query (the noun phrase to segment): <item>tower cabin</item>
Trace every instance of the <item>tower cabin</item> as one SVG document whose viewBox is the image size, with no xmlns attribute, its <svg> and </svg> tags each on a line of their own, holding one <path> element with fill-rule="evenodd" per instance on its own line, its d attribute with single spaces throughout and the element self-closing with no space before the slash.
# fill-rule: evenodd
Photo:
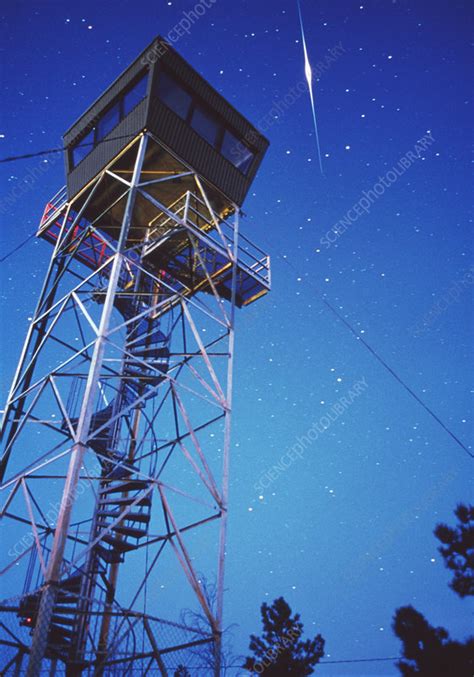
<svg viewBox="0 0 474 677">
<path fill-rule="evenodd" d="M 118 239 L 127 201 L 121 197 L 132 179 L 139 140 L 146 134 L 147 144 L 139 180 L 144 192 L 136 197 L 130 234 L 143 265 L 155 270 L 168 270 L 185 285 L 207 289 L 204 280 L 190 280 L 189 259 L 191 251 L 189 232 L 195 233 L 201 244 L 201 252 L 209 261 L 211 249 L 215 259 L 212 276 L 222 295 L 229 298 L 231 293 L 230 267 L 224 245 L 228 233 L 228 250 L 235 234 L 230 219 L 240 209 L 268 146 L 268 140 L 196 71 L 162 37 L 157 37 L 64 134 L 67 186 L 47 204 L 38 234 L 53 243 L 58 239 L 60 230 L 59 213 L 64 204 L 69 204 L 69 220 L 80 214 L 76 227 L 84 229 L 90 224 L 112 243 Z M 269 256 L 240 234 L 238 255 L 239 263 L 236 302 L 240 308 L 266 293 L 270 285 Z M 102 241 L 95 246 L 93 234 L 73 254 L 89 267 L 97 267 L 108 253 Z"/>
</svg>

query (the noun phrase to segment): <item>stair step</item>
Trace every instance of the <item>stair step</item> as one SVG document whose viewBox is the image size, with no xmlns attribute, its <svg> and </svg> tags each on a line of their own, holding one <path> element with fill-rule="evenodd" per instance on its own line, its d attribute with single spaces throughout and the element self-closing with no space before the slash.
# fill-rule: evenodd
<svg viewBox="0 0 474 677">
<path fill-rule="evenodd" d="M 54 660 L 58 659 L 66 663 L 68 655 L 69 649 L 69 645 L 56 646 L 52 646 L 48 644 L 46 649 L 45 658 Z"/>
<path fill-rule="evenodd" d="M 106 543 L 107 543 L 113 547 L 118 553 L 124 553 L 136 549 L 136 546 L 127 542 L 128 541 L 121 540 L 110 535 L 106 535 L 101 540 Z"/>
<path fill-rule="evenodd" d="M 107 464 L 106 470 L 108 470 L 107 474 L 105 475 L 105 479 L 110 480 L 124 480 L 129 479 L 130 475 L 135 474 L 136 471 L 128 470 L 122 466 L 110 467 L 110 464 Z"/>
<path fill-rule="evenodd" d="M 148 484 L 147 480 L 133 480 L 127 481 L 117 484 L 112 484 L 104 487 L 100 489 L 100 494 L 108 494 L 112 493 L 133 491 L 147 488 Z"/>
<path fill-rule="evenodd" d="M 129 349 L 129 352 L 136 357 L 147 357 L 145 358 L 159 357 L 165 359 L 169 359 L 169 352 L 168 348 L 161 346 L 151 346 L 147 347 L 141 346 L 136 347 L 132 345 Z"/>
<path fill-rule="evenodd" d="M 109 448 L 109 442 L 108 437 L 103 439 L 101 438 L 94 438 L 90 439 L 87 443 L 90 448 L 94 451 L 99 454 L 107 455 L 110 453 Z M 103 461 L 103 459 L 100 460 Z"/>
<path fill-rule="evenodd" d="M 78 596 L 74 594 L 67 593 L 63 593 L 60 591 L 57 595 L 56 600 L 58 603 L 63 604 L 69 604 L 67 603 L 73 604 L 73 603 L 77 604 Z"/>
<path fill-rule="evenodd" d="M 124 375 L 134 376 L 149 373 L 149 369 L 157 370 L 162 373 L 168 369 L 168 360 L 162 357 L 152 358 L 149 365 L 147 362 L 149 356 L 140 356 L 134 352 L 134 358 L 128 358 L 124 367 Z"/>
<path fill-rule="evenodd" d="M 164 375 L 159 375 L 154 372 L 153 374 L 149 374 L 137 371 L 137 372 L 125 374 L 131 377 L 132 375 L 135 380 L 139 380 L 141 389 L 140 388 L 139 394 L 143 394 L 146 390 L 147 387 L 150 388 L 159 384 L 165 379 Z M 153 392 L 153 396 L 157 395 Z M 165 371 L 163 369 L 163 374 Z"/>
<path fill-rule="evenodd" d="M 80 590 L 82 577 L 81 574 L 76 574 L 60 582 L 60 592 L 65 590 L 73 592 L 79 592 Z"/>
<path fill-rule="evenodd" d="M 132 527 L 124 526 L 118 526 L 113 529 L 115 533 L 130 537 L 139 539 L 147 535 L 148 532 L 145 528 L 145 530 Z"/>
<path fill-rule="evenodd" d="M 77 602 L 79 601 L 75 597 L 73 603 L 71 600 L 71 605 L 74 603 L 74 606 L 70 606 L 63 605 L 63 603 L 59 604 L 55 604 L 54 609 L 54 614 L 58 614 L 58 615 L 75 613 L 76 612 Z"/>
<path fill-rule="evenodd" d="M 124 318 L 126 320 L 132 318 L 136 313 L 135 304 L 131 297 L 127 296 L 121 296 L 117 295 L 114 301 L 114 305 Z"/>
<path fill-rule="evenodd" d="M 122 553 L 116 551 L 110 550 L 99 544 L 95 546 L 96 553 L 97 552 L 104 562 L 109 564 L 116 563 L 120 563 L 124 561 Z"/>
<path fill-rule="evenodd" d="M 113 414 L 114 405 L 114 401 L 112 401 L 103 409 L 95 412 L 92 416 L 91 419 L 90 429 L 92 432 L 96 430 L 109 420 Z M 77 424 L 79 418 L 71 418 L 70 421 L 72 426 L 75 427 Z M 63 426 L 67 426 L 67 422 L 63 421 Z"/>
<path fill-rule="evenodd" d="M 144 384 L 153 385 L 162 381 L 168 369 L 168 364 L 167 363 L 160 365 L 154 365 L 154 369 L 152 372 L 142 365 L 127 365 L 124 371 L 124 376 L 137 380 L 138 378 L 142 387 Z"/>
<path fill-rule="evenodd" d="M 123 506 L 130 505 L 135 499 L 132 497 L 116 497 L 118 498 L 101 499 L 100 506 Z M 144 506 L 148 507 L 151 506 L 151 496 L 146 496 L 136 503 L 135 506 Z"/>
<path fill-rule="evenodd" d="M 135 513 L 129 512 L 123 519 L 130 521 L 138 522 L 148 524 L 150 520 L 150 514 L 146 513 Z M 120 512 L 114 511 L 98 511 L 97 516 L 100 518 L 105 518 L 109 517 L 115 519 L 120 517 Z"/>
<path fill-rule="evenodd" d="M 140 529 L 132 527 L 126 526 L 122 526 L 121 524 L 113 527 L 113 532 L 119 534 L 126 536 L 129 536 L 133 538 L 141 538 L 147 534 L 147 530 Z M 99 528 L 107 528 L 108 524 L 106 523 L 98 523 Z"/>
<path fill-rule="evenodd" d="M 62 627 L 64 625 L 68 626 L 72 626 L 75 625 L 75 619 L 67 616 L 58 615 L 56 607 L 55 607 L 53 616 L 52 617 L 52 623 L 56 624 Z M 69 610 L 70 614 L 71 610 Z M 67 630 L 67 628 L 63 629 Z"/>
<path fill-rule="evenodd" d="M 55 624 L 51 626 L 49 642 L 50 640 L 51 642 L 51 635 L 55 634 L 62 638 L 67 639 L 71 639 L 74 635 L 74 631 Z"/>
<path fill-rule="evenodd" d="M 108 422 L 112 414 L 112 413 L 103 419 L 97 422 L 96 421 L 97 425 L 91 425 L 91 434 L 90 432 L 92 442 L 98 440 L 107 440 L 111 433 L 111 426 L 104 428 L 96 435 L 94 434 L 97 429 L 103 425 Z"/>
<path fill-rule="evenodd" d="M 105 408 L 94 412 L 91 418 L 91 428 L 98 428 L 99 426 L 94 424 L 101 422 L 101 425 L 108 420 L 113 415 L 114 403 L 113 399 Z"/>
<path fill-rule="evenodd" d="M 148 319 L 142 318 L 136 331 L 130 334 L 130 340 L 131 344 L 128 349 L 132 352 L 138 346 L 148 346 L 159 343 L 164 344 L 167 340 L 166 335 L 157 327 L 152 328 Z"/>
</svg>

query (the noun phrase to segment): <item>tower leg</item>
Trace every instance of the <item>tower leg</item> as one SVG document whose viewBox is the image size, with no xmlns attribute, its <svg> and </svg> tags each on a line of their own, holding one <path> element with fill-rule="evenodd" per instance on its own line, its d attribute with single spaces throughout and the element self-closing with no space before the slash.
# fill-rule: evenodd
<svg viewBox="0 0 474 677">
<path fill-rule="evenodd" d="M 223 613 L 224 581 L 227 532 L 228 504 L 230 462 L 231 430 L 233 371 L 233 365 L 235 342 L 235 311 L 236 303 L 238 247 L 239 229 L 239 213 L 236 209 L 234 236 L 232 256 L 233 260 L 232 274 L 231 303 L 229 322 L 229 355 L 227 367 L 227 378 L 226 407 L 224 430 L 223 467 L 222 482 L 222 515 L 220 529 L 217 580 L 216 619 L 219 632 L 215 642 L 215 677 L 220 677 L 222 669 L 222 647 Z"/>
<path fill-rule="evenodd" d="M 41 663 L 45 654 L 56 595 L 56 588 L 60 575 L 67 535 L 77 486 L 85 452 L 87 447 L 87 442 L 104 354 L 106 337 L 108 332 L 122 265 L 122 253 L 125 247 L 131 223 L 137 188 L 146 149 L 146 136 L 142 136 L 139 146 L 116 253 L 113 263 L 99 328 L 90 365 L 82 408 L 77 426 L 76 441 L 72 449 L 68 472 L 61 502 L 53 546 L 47 568 L 45 585 L 42 592 L 37 622 L 34 632 L 27 671 L 27 677 L 37 677 L 41 672 Z"/>
</svg>

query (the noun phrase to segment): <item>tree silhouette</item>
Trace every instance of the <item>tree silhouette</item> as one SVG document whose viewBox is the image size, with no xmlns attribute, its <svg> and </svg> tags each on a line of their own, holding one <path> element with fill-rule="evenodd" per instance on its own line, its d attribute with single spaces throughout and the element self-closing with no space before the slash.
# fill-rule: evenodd
<svg viewBox="0 0 474 677">
<path fill-rule="evenodd" d="M 403 677 L 443 677 L 449 675 L 460 677 L 474 677 L 474 637 L 470 637 L 463 643 L 452 640 L 447 630 L 441 627 L 436 628 L 430 625 L 423 615 L 411 606 L 397 608 L 392 628 L 403 644 L 403 659 L 397 665 Z M 434 532 L 436 536 L 445 546 L 439 548 L 447 566 L 455 572 L 450 587 L 462 597 L 474 594 L 473 586 L 474 578 L 474 545 L 473 541 L 474 531 L 474 507 L 460 504 L 455 511 L 460 523 L 455 529 L 439 523 Z"/>
<path fill-rule="evenodd" d="M 439 547 L 439 552 L 443 556 L 446 566 L 455 573 L 449 586 L 461 597 L 474 596 L 474 506 L 470 505 L 459 504 L 454 512 L 459 522 L 456 527 L 452 528 L 445 524 L 438 524 L 435 529 L 434 534 L 444 545 Z"/>
<path fill-rule="evenodd" d="M 395 615 L 393 627 L 395 633 L 403 643 L 403 656 L 405 660 L 399 661 L 397 665 L 403 677 L 445 677 L 452 675 L 458 677 L 471 677 L 474 673 L 474 638 L 468 639 L 464 644 L 451 640 L 447 631 L 441 627 L 435 628 L 430 625 L 423 615 L 411 606 L 407 606 L 398 609 Z"/>
<path fill-rule="evenodd" d="M 251 635 L 249 648 L 255 655 L 246 658 L 243 668 L 257 674 L 263 674 L 267 677 L 304 677 L 314 672 L 314 667 L 324 654 L 324 639 L 318 634 L 314 639 L 302 641 L 303 625 L 300 621 L 300 615 L 296 614 L 291 618 L 291 608 L 281 596 L 269 607 L 265 602 L 261 607 L 263 630 L 262 637 Z"/>
</svg>

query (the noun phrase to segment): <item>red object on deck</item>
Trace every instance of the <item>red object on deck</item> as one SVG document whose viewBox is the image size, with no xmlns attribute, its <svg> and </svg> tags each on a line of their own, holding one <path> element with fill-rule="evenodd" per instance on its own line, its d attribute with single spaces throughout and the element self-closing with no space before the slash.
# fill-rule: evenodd
<svg viewBox="0 0 474 677">
<path fill-rule="evenodd" d="M 84 239 L 78 242 L 76 241 L 85 231 L 89 224 L 82 225 L 78 222 L 75 226 L 71 236 L 71 244 L 66 248 L 69 253 L 75 248 L 74 256 L 90 268 L 95 269 L 104 263 L 113 253 L 107 241 L 92 231 L 88 233 Z M 60 234 L 62 223 L 62 218 L 61 216 L 50 224 L 48 228 L 41 232 L 41 228 L 48 220 L 57 208 L 54 204 L 47 202 L 40 224 L 40 231 L 39 235 L 52 243 L 56 243 Z M 71 223 L 74 219 L 74 216 L 69 215 L 66 220 Z"/>
</svg>

